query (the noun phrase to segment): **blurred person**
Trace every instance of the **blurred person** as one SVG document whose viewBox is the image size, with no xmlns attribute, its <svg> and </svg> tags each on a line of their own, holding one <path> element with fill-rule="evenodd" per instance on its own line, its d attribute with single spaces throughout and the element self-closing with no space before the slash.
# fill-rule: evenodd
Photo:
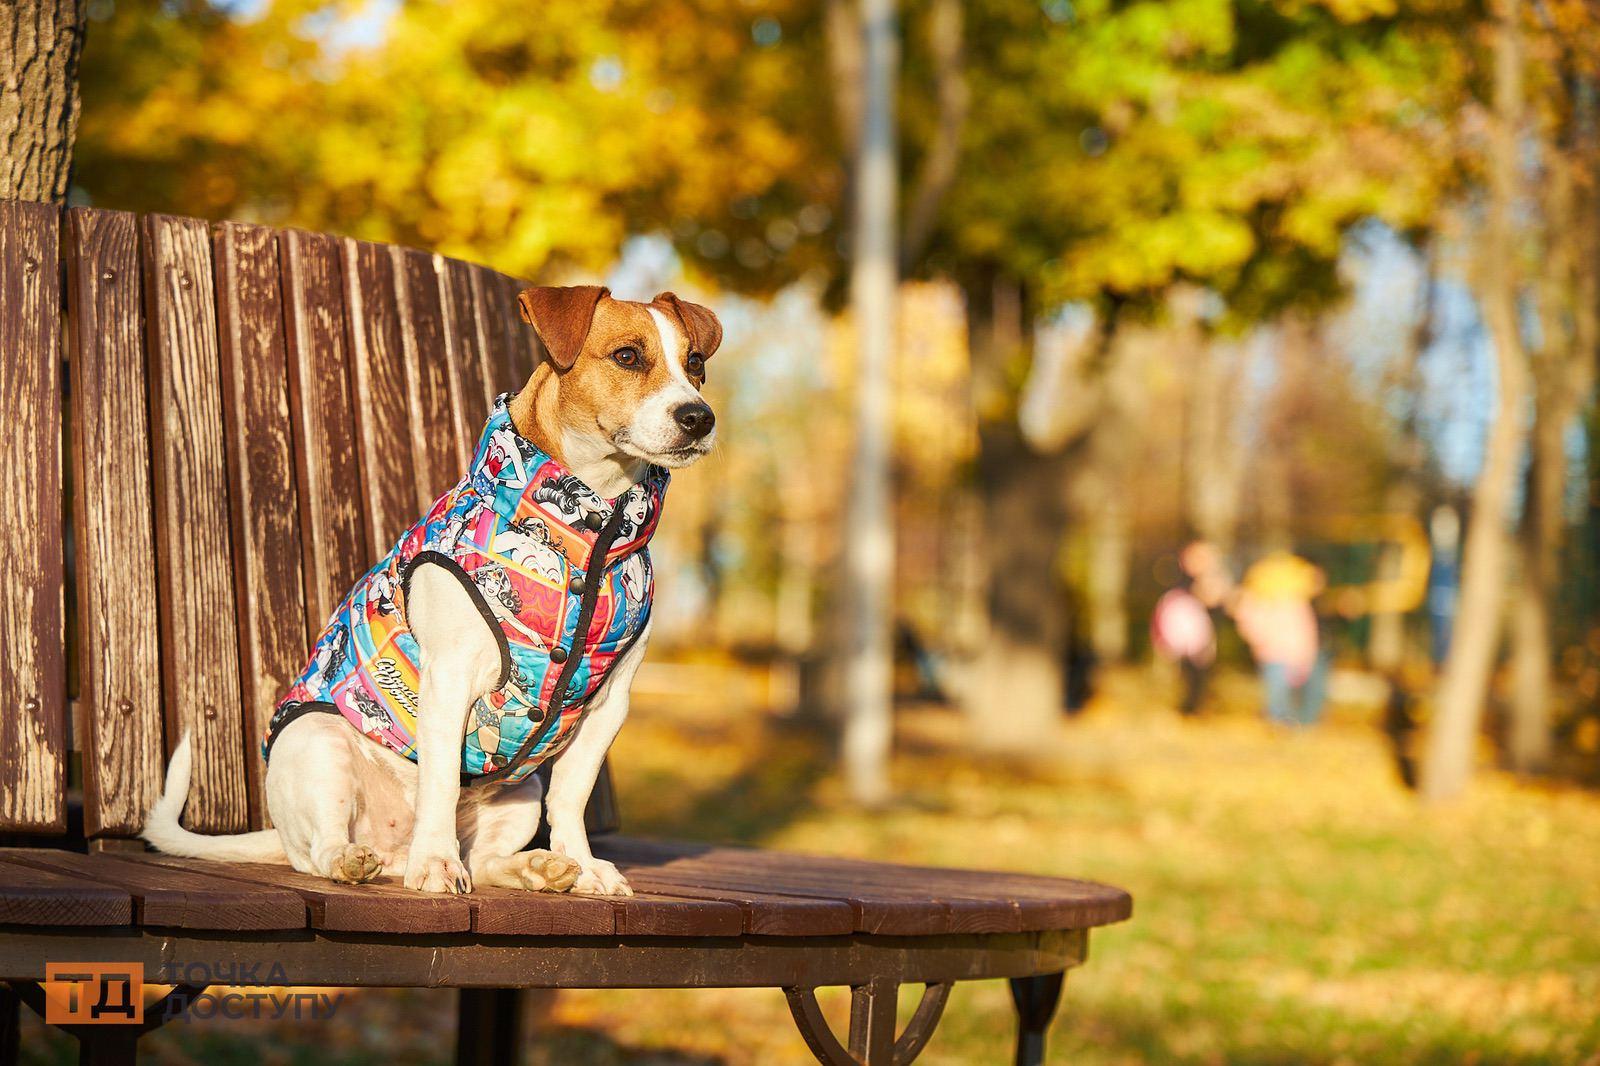
<svg viewBox="0 0 1600 1066">
<path fill-rule="evenodd" d="M 1216 658 L 1216 632 L 1209 607 L 1221 602 L 1226 589 L 1225 583 L 1219 582 L 1220 557 L 1208 542 L 1196 541 L 1185 547 L 1179 557 L 1181 574 L 1178 584 L 1161 596 L 1152 613 L 1150 626 L 1152 644 L 1161 657 L 1178 665 L 1183 679 L 1183 696 L 1179 706 L 1180 713 L 1187 717 L 1197 715 L 1203 703 L 1210 672 Z M 1202 591 L 1215 596 L 1210 603 L 1201 595 Z"/>
<path fill-rule="evenodd" d="M 1459 550 L 1460 536 L 1460 518 L 1454 507 L 1441 505 L 1432 512 L 1429 528 L 1432 551 L 1432 564 L 1428 577 L 1426 598 L 1430 632 L 1430 654 L 1435 667 L 1442 665 L 1449 653 L 1460 580 Z"/>
<path fill-rule="evenodd" d="M 1245 575 L 1233 607 L 1234 618 L 1257 663 L 1265 690 L 1268 719 L 1286 726 L 1314 724 L 1320 717 L 1325 690 L 1327 664 L 1321 648 L 1318 620 L 1311 602 L 1325 587 L 1325 576 L 1319 567 L 1287 551 L 1275 551 L 1252 565 Z"/>
<path fill-rule="evenodd" d="M 897 685 L 899 692 L 917 700 L 944 703 L 950 702 L 943 680 L 943 668 L 938 658 L 922 639 L 915 627 L 902 617 L 895 621 L 894 656 L 897 667 L 905 667 L 906 673 L 903 683 Z"/>
</svg>

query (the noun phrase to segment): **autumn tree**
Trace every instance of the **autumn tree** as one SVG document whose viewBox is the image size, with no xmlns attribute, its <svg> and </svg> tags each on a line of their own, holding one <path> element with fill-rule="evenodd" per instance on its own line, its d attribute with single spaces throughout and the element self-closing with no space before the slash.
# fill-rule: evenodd
<svg viewBox="0 0 1600 1066">
<path fill-rule="evenodd" d="M 1512 674 L 1508 752 L 1511 764 L 1520 771 L 1546 770 L 1553 754 L 1554 623 L 1560 555 L 1567 538 L 1568 433 L 1592 389 L 1600 337 L 1600 201 L 1594 185 L 1600 175 L 1595 78 L 1600 42 L 1600 14 L 1589 4 L 1561 3 L 1542 9 L 1527 33 L 1534 75 L 1529 86 L 1530 126 L 1538 135 L 1542 179 L 1532 205 L 1542 222 L 1530 232 L 1543 267 L 1531 273 L 1530 293 L 1539 324 L 1537 342 L 1530 351 L 1532 417 L 1518 546 L 1521 566 L 1511 610 Z"/>
<path fill-rule="evenodd" d="M 967 54 L 973 100 L 962 159 L 923 269 L 957 278 L 967 295 L 981 443 L 976 482 L 988 518 L 1005 532 L 1006 552 L 995 556 L 990 583 L 991 629 L 972 702 L 983 737 L 1023 749 L 1035 744 L 1059 712 L 1066 606 L 1052 575 L 1067 511 L 1065 482 L 1110 408 L 1118 324 L 1169 316 L 1168 293 L 1183 285 L 1210 291 L 1222 308 L 1200 331 L 1235 330 L 1338 297 L 1336 265 L 1349 226 L 1375 216 L 1409 229 L 1426 220 L 1447 184 L 1436 143 L 1439 127 L 1419 119 L 1446 102 L 1459 76 L 1452 50 L 1406 20 L 1360 4 L 1256 5 L 1213 0 L 1194 4 L 979 5 L 969 18 Z M 1057 388 L 1059 410 L 1045 439 L 1028 439 L 1017 417 L 1019 395 L 1031 374 L 1033 321 L 1072 300 L 1094 307 L 1100 326 L 1098 345 Z"/>
<path fill-rule="evenodd" d="M 0 51 L 0 194 L 0 198 L 38 202 L 62 202 L 66 197 L 80 107 L 78 68 L 84 36 L 86 3 L 82 0 L 18 0 L 0 6 L 0 39 L 7 43 Z"/>
</svg>

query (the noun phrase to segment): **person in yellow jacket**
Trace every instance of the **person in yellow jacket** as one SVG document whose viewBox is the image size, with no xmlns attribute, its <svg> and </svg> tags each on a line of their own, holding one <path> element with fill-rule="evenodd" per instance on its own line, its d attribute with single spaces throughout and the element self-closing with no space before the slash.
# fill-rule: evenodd
<svg viewBox="0 0 1600 1066">
<path fill-rule="evenodd" d="M 1327 584 L 1322 569 L 1288 551 L 1275 551 L 1252 565 L 1245 574 L 1233 607 L 1234 618 L 1258 665 L 1265 690 L 1267 714 L 1272 721 L 1286 725 L 1310 725 L 1319 718 L 1325 693 L 1326 658 L 1321 652 L 1317 618 L 1311 603 Z"/>
</svg>

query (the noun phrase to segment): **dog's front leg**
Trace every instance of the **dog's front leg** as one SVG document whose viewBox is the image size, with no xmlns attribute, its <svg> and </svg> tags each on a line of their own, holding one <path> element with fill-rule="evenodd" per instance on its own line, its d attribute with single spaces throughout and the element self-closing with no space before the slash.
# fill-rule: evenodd
<svg viewBox="0 0 1600 1066">
<path fill-rule="evenodd" d="M 406 887 L 431 892 L 471 892 L 471 879 L 461 858 L 456 826 L 461 754 L 467 716 L 474 701 L 497 681 L 500 669 L 498 645 L 467 592 L 455 576 L 436 564 L 423 563 L 412 574 L 407 595 L 407 612 L 419 646 L 421 675 L 417 724 L 417 785 L 414 826 L 404 881 Z"/>
<path fill-rule="evenodd" d="M 583 815 L 603 760 L 629 712 L 631 683 L 642 660 L 652 623 L 648 623 L 638 639 L 616 664 L 577 728 L 574 738 L 554 762 L 546 808 L 552 850 L 577 862 L 582 870 L 572 890 L 578 893 L 627 896 L 633 894 L 625 878 L 611 862 L 592 856 Z"/>
</svg>

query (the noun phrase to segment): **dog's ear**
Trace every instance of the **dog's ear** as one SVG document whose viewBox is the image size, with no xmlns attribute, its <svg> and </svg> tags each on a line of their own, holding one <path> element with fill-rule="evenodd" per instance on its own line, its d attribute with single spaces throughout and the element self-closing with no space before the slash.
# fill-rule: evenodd
<svg viewBox="0 0 1600 1066">
<path fill-rule="evenodd" d="M 709 358 L 719 347 L 723 336 L 721 324 L 714 312 L 704 306 L 680 299 L 673 292 L 664 292 L 657 295 L 652 302 L 667 305 L 674 313 L 684 328 L 692 351 L 698 352 L 703 358 Z"/>
<path fill-rule="evenodd" d="M 555 365 L 562 370 L 570 368 L 576 360 L 589 332 L 598 302 L 610 293 L 608 287 L 586 285 L 565 287 L 537 287 L 524 290 L 518 298 L 523 319 L 531 324 Z"/>
</svg>

